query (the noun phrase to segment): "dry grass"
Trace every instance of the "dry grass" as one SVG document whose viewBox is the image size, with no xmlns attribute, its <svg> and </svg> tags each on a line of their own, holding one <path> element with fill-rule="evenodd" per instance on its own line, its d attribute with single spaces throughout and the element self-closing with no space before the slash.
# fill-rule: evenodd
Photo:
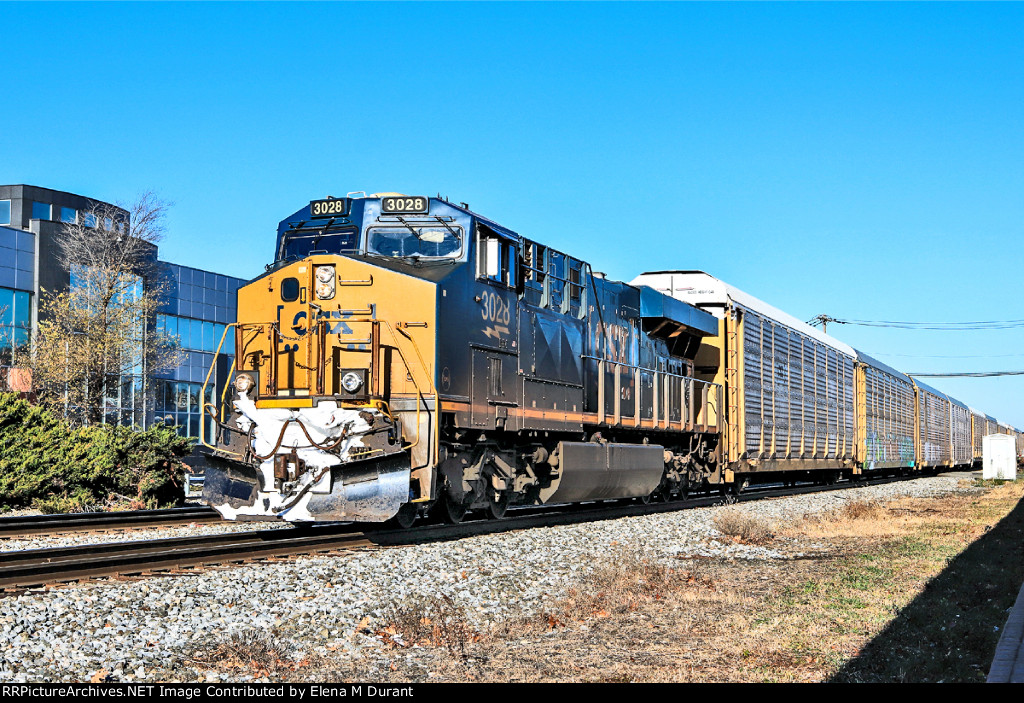
<svg viewBox="0 0 1024 703">
<path fill-rule="evenodd" d="M 672 598 L 691 587 L 714 589 L 714 580 L 698 568 L 687 569 L 670 567 L 649 556 L 620 550 L 588 575 L 581 585 L 569 589 L 565 596 L 543 618 L 550 627 L 561 626 L 579 622 L 594 617 L 602 618 L 634 612 L 646 605 Z"/>
<path fill-rule="evenodd" d="M 843 505 L 839 512 L 842 519 L 849 520 L 876 520 L 880 518 L 884 515 L 886 510 L 884 504 L 876 500 L 868 500 L 864 501 L 852 501 Z"/>
<path fill-rule="evenodd" d="M 226 671 L 237 674 L 247 674 L 257 678 L 271 677 L 293 679 L 301 669 L 317 670 L 327 663 L 323 657 L 304 653 L 294 643 L 275 631 L 249 630 L 239 633 L 235 633 L 223 639 L 210 642 L 198 648 L 190 657 L 193 665 L 213 670 Z"/>
<path fill-rule="evenodd" d="M 444 594 L 436 598 L 421 598 L 394 604 L 381 616 L 385 626 L 376 633 L 387 643 L 396 647 L 408 647 L 414 645 L 437 646 L 444 647 L 448 654 L 464 662 L 467 658 L 466 651 L 467 644 L 478 639 L 479 635 L 470 625 L 465 612 L 451 597 Z"/>
<path fill-rule="evenodd" d="M 763 520 L 749 515 L 736 508 L 720 509 L 713 519 L 713 525 L 718 531 L 740 543 L 754 545 L 762 545 L 771 542 L 775 535 L 771 526 Z"/>
</svg>

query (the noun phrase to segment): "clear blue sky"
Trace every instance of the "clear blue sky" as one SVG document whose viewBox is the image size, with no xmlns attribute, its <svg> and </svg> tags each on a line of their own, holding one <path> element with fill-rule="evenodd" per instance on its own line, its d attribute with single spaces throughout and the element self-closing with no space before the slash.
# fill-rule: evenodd
<svg viewBox="0 0 1024 703">
<path fill-rule="evenodd" d="M 118 202 L 151 188 L 175 203 L 161 255 L 172 261 L 251 278 L 270 260 L 275 223 L 313 198 L 356 190 L 443 194 L 532 237 L 592 262 L 594 268 L 626 281 L 647 269 L 702 268 L 804 320 L 823 312 L 839 318 L 927 321 L 1023 319 L 1024 145 L 1024 4 L 418 4 L 0 4 L 5 81 L 0 120 L 0 182 L 36 184 Z M 837 337 L 905 371 L 1024 370 L 1024 329 L 961 333 L 830 327 Z M 931 381 L 933 385 L 1018 427 L 1024 427 L 1024 377 Z"/>
</svg>

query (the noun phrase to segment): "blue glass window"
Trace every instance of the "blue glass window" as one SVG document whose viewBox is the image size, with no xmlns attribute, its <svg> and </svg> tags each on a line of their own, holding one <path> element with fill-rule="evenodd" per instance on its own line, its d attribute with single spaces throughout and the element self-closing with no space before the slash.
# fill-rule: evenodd
<svg viewBox="0 0 1024 703">
<path fill-rule="evenodd" d="M 60 216 L 61 222 L 74 224 L 77 223 L 77 211 L 73 208 L 61 207 L 60 212 Z"/>
<path fill-rule="evenodd" d="M 15 326 L 30 327 L 30 293 L 23 291 L 14 291 L 14 322 Z"/>
<path fill-rule="evenodd" d="M 200 349 L 202 342 L 202 322 L 199 320 L 191 319 L 189 322 L 189 341 L 188 348 L 193 349 Z"/>
<path fill-rule="evenodd" d="M 95 228 L 97 223 L 97 219 L 94 213 L 83 213 L 83 224 L 88 227 Z"/>
<path fill-rule="evenodd" d="M 0 324 L 5 325 L 9 325 L 13 324 L 14 314 L 14 295 L 15 291 L 5 288 L 0 288 Z"/>
<path fill-rule="evenodd" d="M 31 326 L 30 293 L 23 291 L 16 291 L 5 288 L 0 288 L 0 351 L 13 347 L 28 344 Z"/>
<path fill-rule="evenodd" d="M 216 351 L 217 345 L 221 345 L 221 340 L 223 339 L 222 351 L 229 353 L 231 352 L 231 340 L 224 336 L 225 328 L 226 326 L 222 324 L 215 324 L 214 329 L 214 345 L 211 351 Z"/>
<path fill-rule="evenodd" d="M 51 219 L 51 205 L 47 203 L 33 202 L 32 207 L 32 219 L 49 220 Z"/>
<path fill-rule="evenodd" d="M 0 225 L 7 225 L 11 223 L 11 200 L 0 200 Z"/>
</svg>

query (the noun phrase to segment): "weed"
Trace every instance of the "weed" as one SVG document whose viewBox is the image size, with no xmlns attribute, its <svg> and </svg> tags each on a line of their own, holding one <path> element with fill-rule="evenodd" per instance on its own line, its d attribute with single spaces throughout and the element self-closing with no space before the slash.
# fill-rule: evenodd
<svg viewBox="0 0 1024 703">
<path fill-rule="evenodd" d="M 839 511 L 839 515 L 843 518 L 850 520 L 858 520 L 877 519 L 885 513 L 885 507 L 881 502 L 874 500 L 848 501 Z"/>
<path fill-rule="evenodd" d="M 392 605 L 381 617 L 386 624 L 378 633 L 387 642 L 395 646 L 409 646 L 413 644 L 425 644 L 444 647 L 450 655 L 466 663 L 467 658 L 466 645 L 478 638 L 478 634 L 470 625 L 464 609 L 446 594 L 433 598 L 417 598 Z"/>
<path fill-rule="evenodd" d="M 195 651 L 190 659 L 195 663 L 206 667 L 238 670 L 259 677 L 275 674 L 291 673 L 308 666 L 322 664 L 321 658 L 316 655 L 311 656 L 301 653 L 290 640 L 283 637 L 276 630 L 247 630 L 240 633 L 234 633 L 225 639 L 213 641 Z"/>
<path fill-rule="evenodd" d="M 768 543 L 774 538 L 774 534 L 770 526 L 762 520 L 748 515 L 739 510 L 730 508 L 719 511 L 715 516 L 713 520 L 714 527 L 723 534 L 745 544 L 758 545 Z"/>
</svg>

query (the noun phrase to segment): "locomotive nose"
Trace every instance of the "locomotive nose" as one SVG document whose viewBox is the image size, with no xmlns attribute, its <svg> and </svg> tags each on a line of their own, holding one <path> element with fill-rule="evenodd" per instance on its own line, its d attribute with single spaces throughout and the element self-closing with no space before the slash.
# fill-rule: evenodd
<svg viewBox="0 0 1024 703">
<path fill-rule="evenodd" d="M 239 308 L 252 316 L 237 323 L 237 368 L 231 432 L 238 435 L 240 445 L 234 457 L 210 469 L 204 499 L 229 519 L 282 519 L 290 521 L 386 521 L 395 515 L 403 505 L 430 494 L 429 472 L 437 444 L 430 412 L 436 405 L 433 386 L 434 332 L 436 318 L 434 284 L 423 281 L 418 295 L 410 296 L 408 282 L 400 274 L 351 258 L 323 254 L 280 268 L 267 279 L 239 290 Z"/>
</svg>

